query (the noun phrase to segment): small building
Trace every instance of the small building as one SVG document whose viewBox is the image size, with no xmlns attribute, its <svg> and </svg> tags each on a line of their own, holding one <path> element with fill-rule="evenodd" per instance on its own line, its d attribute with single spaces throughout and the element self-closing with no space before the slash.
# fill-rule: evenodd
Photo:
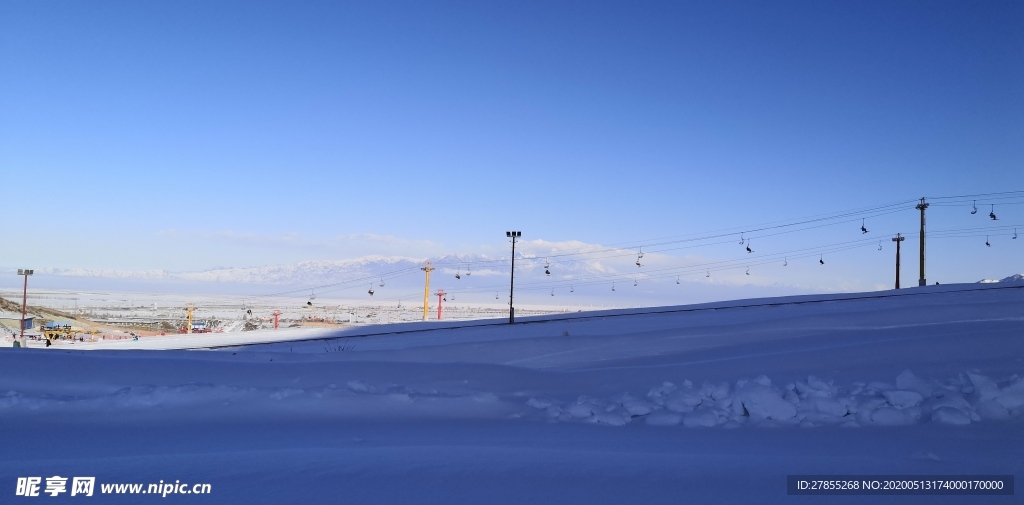
<svg viewBox="0 0 1024 505">
<path fill-rule="evenodd" d="M 0 311 L 0 331 L 8 331 L 15 332 L 21 329 L 21 314 L 12 312 Z M 30 330 L 34 328 L 34 322 L 35 316 L 32 314 L 26 314 L 25 319 L 25 330 Z"/>
</svg>

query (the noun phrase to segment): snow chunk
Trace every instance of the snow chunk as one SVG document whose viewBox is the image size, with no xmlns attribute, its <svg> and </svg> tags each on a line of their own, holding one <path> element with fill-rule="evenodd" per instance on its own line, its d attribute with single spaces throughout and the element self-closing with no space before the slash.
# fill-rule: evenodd
<svg viewBox="0 0 1024 505">
<path fill-rule="evenodd" d="M 980 400 L 990 400 L 1000 396 L 1001 392 L 997 385 L 991 380 L 985 376 L 977 373 L 968 372 L 967 374 L 974 388 L 974 393 L 978 396 Z"/>
<path fill-rule="evenodd" d="M 554 401 L 546 398 L 537 398 L 535 397 L 530 399 L 525 403 L 529 406 L 539 409 L 546 409 L 551 406 L 556 404 Z"/>
<path fill-rule="evenodd" d="M 371 387 L 367 386 L 366 384 L 359 380 L 352 380 L 347 382 L 347 385 L 350 390 L 357 392 L 367 393 L 371 392 Z"/>
<path fill-rule="evenodd" d="M 675 392 L 664 401 L 665 408 L 674 412 L 685 413 L 692 411 L 703 402 L 703 398 L 700 393 L 691 389 L 684 389 Z"/>
<path fill-rule="evenodd" d="M 898 390 L 894 390 L 892 391 L 885 391 L 883 394 L 888 402 L 892 405 L 899 408 L 906 408 L 919 405 L 924 400 L 921 394 L 914 391 Z"/>
<path fill-rule="evenodd" d="M 714 427 L 718 422 L 718 415 L 711 409 L 702 408 L 683 415 L 683 425 L 687 427 Z"/>
<path fill-rule="evenodd" d="M 997 421 L 1008 420 L 1010 416 L 1009 410 L 1001 404 L 992 400 L 986 400 L 978 403 L 975 407 L 976 413 L 984 420 L 993 420 Z"/>
<path fill-rule="evenodd" d="M 896 377 L 896 388 L 900 390 L 905 390 L 914 391 L 918 393 L 923 397 L 927 398 L 933 396 L 935 389 L 929 382 L 916 376 L 909 370 L 905 370 Z"/>
<path fill-rule="evenodd" d="M 646 416 L 644 420 L 646 424 L 658 426 L 671 426 L 680 424 L 683 420 L 683 416 L 679 414 L 662 410 L 653 412 L 647 416 Z"/>
<path fill-rule="evenodd" d="M 624 394 L 621 399 L 620 402 L 624 409 L 632 416 L 642 416 L 650 414 L 655 408 L 648 402 L 642 399 L 631 396 L 632 395 Z"/>
<path fill-rule="evenodd" d="M 753 418 L 772 420 L 783 420 L 796 417 L 796 406 L 784 399 L 779 391 L 760 382 L 755 381 L 738 388 L 734 395 L 734 409 L 738 403 Z"/>
<path fill-rule="evenodd" d="M 953 425 L 965 425 L 970 424 L 971 420 L 968 415 L 957 409 L 943 406 L 943 407 L 936 408 L 932 414 L 932 420 L 941 423 Z"/>
<path fill-rule="evenodd" d="M 871 413 L 870 419 L 872 423 L 885 426 L 900 426 L 913 424 L 914 420 L 910 413 L 903 409 L 899 409 L 891 407 L 883 407 Z"/>
</svg>

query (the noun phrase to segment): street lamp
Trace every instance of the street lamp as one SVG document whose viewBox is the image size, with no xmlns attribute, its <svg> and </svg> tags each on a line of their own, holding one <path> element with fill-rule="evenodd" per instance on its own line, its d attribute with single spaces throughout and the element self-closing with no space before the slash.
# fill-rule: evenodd
<svg viewBox="0 0 1024 505">
<path fill-rule="evenodd" d="M 33 275 L 34 270 L 30 269 L 18 269 L 17 274 L 20 276 L 24 276 L 24 280 L 23 301 L 21 322 L 20 339 L 20 346 L 24 348 L 26 347 L 26 342 L 24 334 L 26 313 L 27 293 L 27 277 Z"/>
<path fill-rule="evenodd" d="M 510 316 L 509 323 L 514 324 L 514 308 L 513 304 L 514 284 L 514 271 L 515 249 L 516 239 L 521 237 L 521 231 L 506 231 L 506 237 L 512 239 L 512 263 L 510 289 Z"/>
</svg>

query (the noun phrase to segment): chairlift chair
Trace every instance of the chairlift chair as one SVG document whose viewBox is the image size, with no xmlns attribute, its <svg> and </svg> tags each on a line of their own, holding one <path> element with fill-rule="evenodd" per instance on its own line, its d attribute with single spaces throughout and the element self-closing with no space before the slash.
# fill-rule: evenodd
<svg viewBox="0 0 1024 505">
<path fill-rule="evenodd" d="M 1018 235 L 1017 234 L 1017 230 L 1015 227 L 1014 232 L 1014 236 L 1013 234 L 1012 239 L 1017 239 Z"/>
<path fill-rule="evenodd" d="M 374 290 L 372 288 L 372 284 L 370 284 L 370 289 L 369 287 L 368 294 L 372 297 L 374 294 Z"/>
<path fill-rule="evenodd" d="M 461 279 L 460 270 L 457 270 L 457 272 L 455 276 L 456 279 L 459 280 Z"/>
<path fill-rule="evenodd" d="M 991 245 L 989 241 L 989 236 L 986 236 L 986 240 L 985 244 L 987 247 L 991 247 Z"/>
<path fill-rule="evenodd" d="M 995 214 L 994 213 L 994 204 L 992 204 L 992 207 L 989 216 L 992 221 L 997 220 L 997 218 Z"/>
<path fill-rule="evenodd" d="M 750 266 L 746 267 L 746 275 L 748 275 L 749 277 L 750 273 L 749 267 Z"/>
<path fill-rule="evenodd" d="M 862 224 L 861 228 L 862 234 L 866 234 L 868 231 L 865 226 L 865 221 L 863 217 L 862 220 Z"/>
<path fill-rule="evenodd" d="M 680 284 L 680 277 L 678 274 L 677 277 L 676 284 Z"/>
<path fill-rule="evenodd" d="M 820 256 L 819 260 L 819 264 L 822 265 L 824 265 L 823 256 Z"/>
<path fill-rule="evenodd" d="M 379 285 L 380 287 L 384 287 L 385 285 L 385 283 L 382 277 L 381 278 Z"/>
<path fill-rule="evenodd" d="M 977 213 L 978 211 L 977 207 L 976 206 L 976 200 L 974 200 L 972 206 L 973 208 L 971 212 L 969 212 L 973 215 Z"/>
<path fill-rule="evenodd" d="M 752 240 L 747 240 L 747 243 L 746 250 L 748 253 L 752 253 L 753 251 L 750 245 L 752 242 Z"/>
<path fill-rule="evenodd" d="M 784 257 L 784 263 L 783 267 L 788 266 L 788 257 Z"/>
</svg>

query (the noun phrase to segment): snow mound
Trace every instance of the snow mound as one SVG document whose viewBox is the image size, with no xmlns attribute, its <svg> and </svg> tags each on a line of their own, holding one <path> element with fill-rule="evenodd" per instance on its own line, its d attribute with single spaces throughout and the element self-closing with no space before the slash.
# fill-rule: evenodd
<svg viewBox="0 0 1024 505">
<path fill-rule="evenodd" d="M 1024 379 L 1015 375 L 1003 381 L 996 381 L 976 371 L 968 371 L 944 382 L 920 378 L 907 369 L 896 377 L 896 386 L 881 382 L 857 382 L 847 389 L 812 375 L 781 388 L 773 386 L 771 380 L 763 375 L 752 380 L 738 379 L 735 384 L 706 382 L 696 387 L 688 380 L 678 384 L 667 381 L 648 390 L 646 399 L 624 393 L 605 399 L 583 396 L 566 404 L 549 398 L 530 398 L 526 403 L 554 422 L 587 422 L 620 426 L 636 421 L 655 426 L 683 426 L 689 428 L 798 425 L 804 427 L 836 425 L 847 427 L 872 426 L 903 426 L 929 422 L 959 426 L 985 421 L 1008 421 L 1024 419 Z"/>
<path fill-rule="evenodd" d="M 989 279 L 983 279 L 977 283 L 1005 283 L 1024 282 L 1024 274 L 1015 274 L 999 280 Z"/>
</svg>

